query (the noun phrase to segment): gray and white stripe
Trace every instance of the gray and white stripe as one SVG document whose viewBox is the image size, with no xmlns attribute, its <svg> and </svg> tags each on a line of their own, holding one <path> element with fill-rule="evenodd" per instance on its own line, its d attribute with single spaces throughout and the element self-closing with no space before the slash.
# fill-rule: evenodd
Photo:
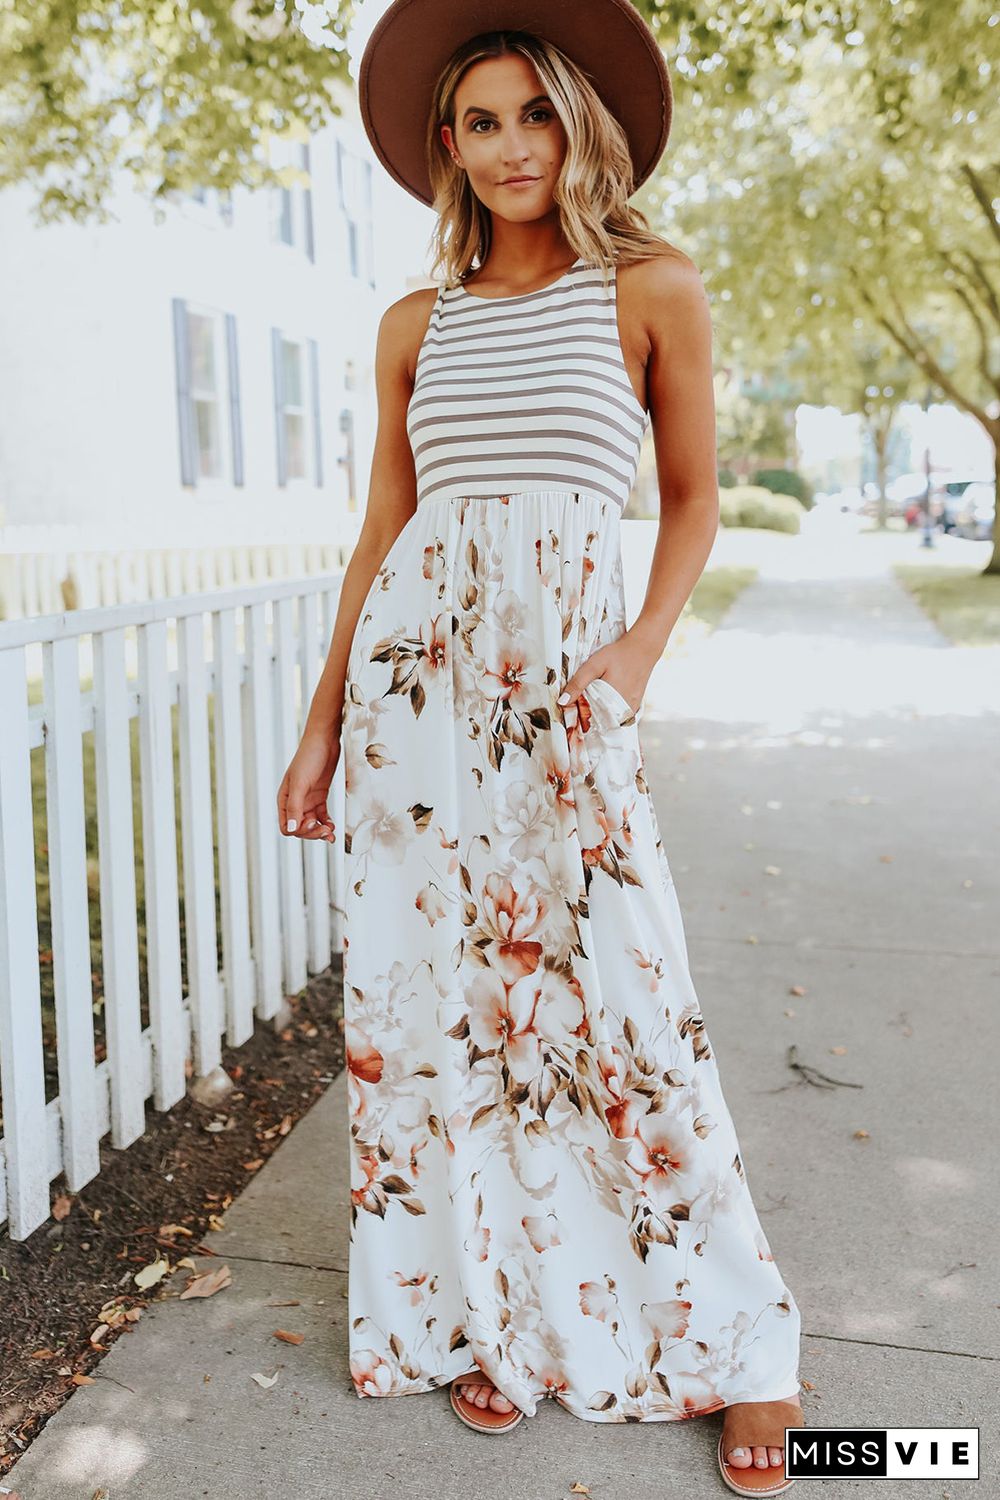
<svg viewBox="0 0 1000 1500">
<path fill-rule="evenodd" d="M 418 358 L 413 391 L 407 411 L 407 429 L 415 461 L 418 501 L 475 495 L 495 495 L 542 488 L 582 490 L 609 497 L 623 509 L 633 487 L 647 415 L 634 393 L 624 362 L 617 325 L 615 277 L 605 289 L 600 269 L 579 259 L 557 282 L 539 291 L 518 296 L 486 299 L 459 287 L 439 290 Z"/>
</svg>

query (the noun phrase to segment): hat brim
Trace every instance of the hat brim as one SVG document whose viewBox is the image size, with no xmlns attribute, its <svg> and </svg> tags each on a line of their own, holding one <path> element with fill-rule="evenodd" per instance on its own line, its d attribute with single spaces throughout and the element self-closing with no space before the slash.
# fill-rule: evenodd
<svg viewBox="0 0 1000 1500">
<path fill-rule="evenodd" d="M 652 31 L 629 0 L 395 0 L 372 30 L 362 56 L 358 74 L 359 106 L 365 130 L 380 162 L 399 185 L 428 206 L 434 202 L 425 157 L 426 126 L 434 88 L 443 66 L 463 40 L 483 32 L 513 29 L 531 31 L 552 42 L 588 74 L 597 94 L 626 131 L 637 188 L 651 176 L 666 146 L 672 118 L 672 91 L 666 61 Z"/>
</svg>

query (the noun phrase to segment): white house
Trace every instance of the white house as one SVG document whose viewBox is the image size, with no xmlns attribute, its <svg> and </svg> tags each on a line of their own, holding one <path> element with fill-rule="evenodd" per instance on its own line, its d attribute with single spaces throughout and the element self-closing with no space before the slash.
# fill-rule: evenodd
<svg viewBox="0 0 1000 1500">
<path fill-rule="evenodd" d="M 143 547 L 327 541 L 355 535 L 365 503 L 376 420 L 373 368 L 378 321 L 389 302 L 427 281 L 425 259 L 434 217 L 389 178 L 370 151 L 351 86 L 339 87 L 343 112 L 314 137 L 281 144 L 279 162 L 301 169 L 300 181 L 286 188 L 234 191 L 227 200 L 210 191 L 154 208 L 123 182 L 113 199 L 113 223 L 36 225 L 30 188 L 0 192 L 0 270 L 7 293 L 0 316 L 0 523 L 77 526 L 100 547 Z"/>
</svg>

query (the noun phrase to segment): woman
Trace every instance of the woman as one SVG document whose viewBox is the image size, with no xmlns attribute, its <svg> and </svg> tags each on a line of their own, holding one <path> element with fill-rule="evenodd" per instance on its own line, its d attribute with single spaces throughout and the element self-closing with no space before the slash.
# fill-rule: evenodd
<svg viewBox="0 0 1000 1500">
<path fill-rule="evenodd" d="M 401 298 L 382 317 L 376 358 L 379 422 L 364 530 L 346 571 L 330 654 L 277 802 L 283 833 L 332 839 L 326 795 L 344 743 L 346 803 L 345 1014 L 351 1122 L 350 1373 L 359 1397 L 426 1391 L 448 1382 L 457 1415 L 480 1431 L 510 1431 L 546 1394 L 586 1421 L 673 1420 L 725 1409 L 718 1463 L 729 1487 L 747 1495 L 782 1491 L 784 1428 L 803 1424 L 798 1388 L 799 1310 L 776 1268 L 754 1207 L 690 973 L 678 903 L 644 773 L 637 719 L 647 679 L 706 561 L 718 524 L 710 318 L 699 272 L 626 202 L 663 153 L 672 112 L 669 80 L 655 39 L 626 0 L 539 3 L 539 30 L 476 34 L 476 7 L 465 0 L 395 0 L 370 37 L 358 76 L 362 113 L 373 147 L 396 181 L 438 210 L 437 257 L 445 283 Z M 647 418 L 653 420 L 663 519 L 644 605 L 630 629 L 625 624 L 619 528 Z M 491 5 L 491 22 L 513 24 L 515 5 Z"/>
</svg>

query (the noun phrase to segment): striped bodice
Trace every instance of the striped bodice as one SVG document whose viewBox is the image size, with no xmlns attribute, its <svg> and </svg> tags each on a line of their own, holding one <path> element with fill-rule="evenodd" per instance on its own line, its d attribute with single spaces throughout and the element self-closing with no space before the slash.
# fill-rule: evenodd
<svg viewBox="0 0 1000 1500">
<path fill-rule="evenodd" d="M 617 327 L 615 271 L 604 287 L 601 269 L 578 259 L 558 281 L 534 293 L 487 299 L 462 287 L 440 288 L 417 360 L 413 392 L 407 409 L 407 429 L 415 461 L 418 500 L 490 495 L 545 488 L 584 490 L 607 496 L 624 509 L 634 482 L 647 415 L 636 396 L 625 366 Z"/>
</svg>

